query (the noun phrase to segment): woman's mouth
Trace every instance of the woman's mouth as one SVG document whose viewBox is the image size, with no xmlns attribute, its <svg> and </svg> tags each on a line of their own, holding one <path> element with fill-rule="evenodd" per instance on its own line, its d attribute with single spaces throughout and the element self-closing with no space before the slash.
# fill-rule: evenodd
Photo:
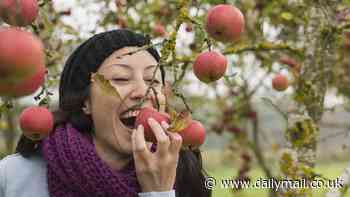
<svg viewBox="0 0 350 197">
<path fill-rule="evenodd" d="M 130 111 L 123 113 L 119 116 L 119 118 L 122 124 L 126 127 L 130 129 L 135 129 L 135 124 L 136 118 L 139 112 L 139 110 L 134 110 L 136 111 Z"/>
<path fill-rule="evenodd" d="M 134 129 L 135 128 L 134 124 L 135 124 L 136 117 L 131 117 L 127 118 L 120 118 L 121 121 L 124 126 L 130 129 Z"/>
</svg>

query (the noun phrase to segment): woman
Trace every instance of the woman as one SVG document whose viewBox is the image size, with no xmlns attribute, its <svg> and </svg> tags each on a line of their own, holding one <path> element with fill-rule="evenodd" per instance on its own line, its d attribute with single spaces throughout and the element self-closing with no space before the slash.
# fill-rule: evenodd
<svg viewBox="0 0 350 197">
<path fill-rule="evenodd" d="M 141 35 L 125 29 L 121 29 L 98 34 L 89 39 L 75 50 L 67 61 L 62 73 L 59 90 L 59 111 L 55 113 L 55 128 L 49 137 L 36 144 L 22 136 L 16 148 L 17 153 L 6 157 L 0 163 L 0 197 L 27 197 L 31 196 L 40 197 L 90 197 L 145 196 L 190 197 L 194 196 L 203 197 L 211 196 L 211 191 L 204 188 L 205 173 L 202 167 L 202 160 L 199 150 L 181 150 L 182 139 L 180 135 L 166 131 L 169 125 L 165 123 L 160 124 L 153 120 L 148 121 L 157 139 L 156 145 L 145 142 L 143 127 L 132 128 L 139 105 L 158 108 L 160 112 L 165 112 L 166 98 L 162 90 L 165 83 L 165 73 L 163 67 L 157 67 L 160 58 L 156 50 L 152 47 L 145 49 L 141 47 L 149 44 L 149 39 Z M 106 93 L 96 76 L 102 76 L 118 91 L 119 97 Z M 147 94 L 150 85 L 154 91 Z"/>
</svg>

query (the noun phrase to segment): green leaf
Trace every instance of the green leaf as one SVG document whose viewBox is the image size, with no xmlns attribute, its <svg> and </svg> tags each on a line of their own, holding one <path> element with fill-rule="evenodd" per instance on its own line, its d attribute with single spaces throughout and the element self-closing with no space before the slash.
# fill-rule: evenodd
<svg viewBox="0 0 350 197">
<path fill-rule="evenodd" d="M 97 83 L 106 94 L 120 98 L 121 98 L 120 94 L 118 92 L 110 83 L 110 81 L 105 79 L 103 75 L 97 73 L 93 73 L 92 76 L 93 81 L 96 81 Z"/>
<path fill-rule="evenodd" d="M 41 106 L 45 106 L 49 104 L 49 99 L 50 98 L 46 97 L 44 98 L 40 101 L 38 105 Z"/>
<path fill-rule="evenodd" d="M 293 15 L 289 12 L 284 12 L 281 14 L 281 18 L 285 20 L 289 21 L 293 19 Z"/>
<path fill-rule="evenodd" d="M 1 119 L 3 112 L 4 114 L 6 109 L 7 109 L 5 104 L 4 102 L 1 106 L 0 104 L 0 117 Z"/>
</svg>

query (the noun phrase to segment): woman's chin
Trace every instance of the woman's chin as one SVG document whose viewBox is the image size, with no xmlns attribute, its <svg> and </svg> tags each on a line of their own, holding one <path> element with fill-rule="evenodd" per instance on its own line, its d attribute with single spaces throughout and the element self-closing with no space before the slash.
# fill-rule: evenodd
<svg viewBox="0 0 350 197">
<path fill-rule="evenodd" d="M 123 123 L 120 118 L 117 118 L 116 122 L 116 126 L 117 128 L 121 128 L 122 130 L 127 132 L 131 134 L 132 133 L 134 128 L 132 126 L 132 128 L 129 126 Z"/>
<path fill-rule="evenodd" d="M 122 131 L 122 133 L 126 133 L 130 135 L 130 137 L 133 131 L 133 129 L 126 126 L 127 125 L 121 124 L 120 123 L 119 127 Z"/>
<path fill-rule="evenodd" d="M 125 141 L 121 143 L 119 142 L 120 145 L 123 150 L 123 153 L 128 154 L 133 154 L 132 147 L 132 138 L 131 140 L 132 133 L 134 130 L 135 129 L 131 128 L 124 124 L 119 120 L 117 120 L 116 123 L 115 134 L 119 136 L 121 136 L 121 134 L 123 134 Z M 152 142 L 150 142 L 146 141 L 146 142 L 148 149 L 150 149 L 152 145 Z"/>
<path fill-rule="evenodd" d="M 124 153 L 128 154 L 132 154 L 132 138 L 131 138 L 133 130 L 122 124 L 118 124 L 117 122 L 118 127 L 114 128 L 114 139 L 117 135 L 118 137 L 118 143 L 123 152 Z"/>
</svg>

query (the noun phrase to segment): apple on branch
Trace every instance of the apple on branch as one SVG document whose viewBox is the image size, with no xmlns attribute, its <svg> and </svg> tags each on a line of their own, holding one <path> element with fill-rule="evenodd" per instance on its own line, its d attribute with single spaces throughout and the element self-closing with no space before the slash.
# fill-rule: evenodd
<svg viewBox="0 0 350 197">
<path fill-rule="evenodd" d="M 30 24 L 37 18 L 39 9 L 37 0 L 1 0 L 0 3 L 0 17 L 7 23 L 14 26 L 25 26 Z"/>
<path fill-rule="evenodd" d="M 238 40 L 241 36 L 244 30 L 245 22 L 244 17 L 242 13 L 239 9 L 232 5 L 225 4 L 221 4 L 213 7 L 209 9 L 206 19 L 205 24 L 205 29 L 208 34 L 214 39 L 218 41 L 225 42 L 233 42 Z"/>
<path fill-rule="evenodd" d="M 279 91 L 283 91 L 287 89 L 289 85 L 289 83 L 287 77 L 281 74 L 277 74 L 272 80 L 272 85 L 275 90 Z"/>
<path fill-rule="evenodd" d="M 279 61 L 280 61 L 280 63 L 288 65 L 289 67 L 293 69 L 296 73 L 300 73 L 301 67 L 301 65 L 294 59 L 290 57 L 285 55 L 286 56 L 282 56 Z"/>
<path fill-rule="evenodd" d="M 163 37 L 167 35 L 166 28 L 164 27 L 165 26 L 159 23 L 158 23 L 153 27 L 153 31 L 156 36 L 158 36 Z"/>
<path fill-rule="evenodd" d="M 25 136 L 30 139 L 34 141 L 40 140 L 41 139 L 47 137 L 52 130 L 53 129 L 54 119 L 52 113 L 45 107 L 37 106 L 33 106 L 35 107 L 29 107 L 22 111 L 20 115 L 19 122 L 20 120 L 20 128 L 21 128 L 24 135 Z"/>
<path fill-rule="evenodd" d="M 4 84 L 0 83 L 0 96 L 13 97 L 17 98 L 18 97 L 27 96 L 33 94 L 38 88 L 42 86 L 45 81 L 46 69 L 47 68 L 41 67 L 35 74 L 30 77 L 29 77 L 23 81 L 16 83 L 12 85 L 8 84 Z"/>
<path fill-rule="evenodd" d="M 201 53 L 197 56 L 193 65 L 193 71 L 196 77 L 201 81 L 205 83 L 209 83 L 215 81 L 219 79 L 225 74 L 227 67 L 227 60 L 225 56 L 220 53 L 212 51 L 207 51 L 209 52 L 203 52 Z"/>
<path fill-rule="evenodd" d="M 18 97 L 28 95 L 35 92 L 43 83 L 46 69 L 45 66 L 45 57 L 43 44 L 36 36 L 31 33 L 22 30 L 18 28 L 1 28 L 0 31 L 0 81 L 0 96 L 13 96 Z"/>
<path fill-rule="evenodd" d="M 183 144 L 186 146 L 192 146 L 197 147 L 201 145 L 205 142 L 205 139 L 206 135 L 204 126 L 200 122 L 196 120 L 192 120 L 185 129 L 182 130 L 178 132 L 181 136 L 183 140 Z"/>
</svg>

